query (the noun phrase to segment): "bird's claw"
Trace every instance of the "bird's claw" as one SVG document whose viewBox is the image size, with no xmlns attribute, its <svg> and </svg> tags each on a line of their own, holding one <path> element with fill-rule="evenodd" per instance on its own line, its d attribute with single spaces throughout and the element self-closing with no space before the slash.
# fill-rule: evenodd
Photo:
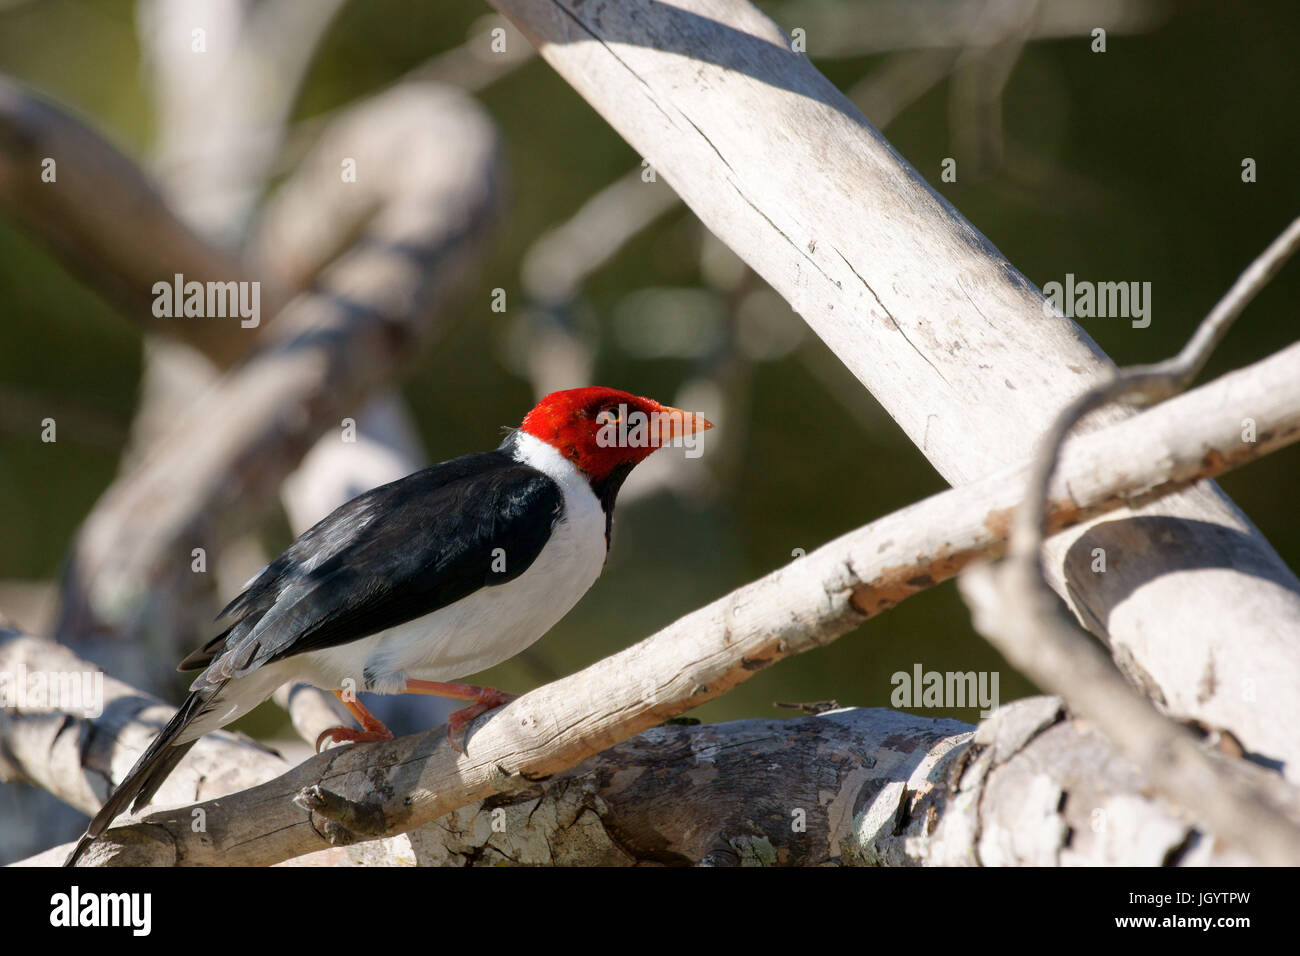
<svg viewBox="0 0 1300 956">
<path fill-rule="evenodd" d="M 449 716 L 447 723 L 447 738 L 449 745 L 462 756 L 468 755 L 465 747 L 458 743 L 455 734 L 459 733 L 464 738 L 464 730 L 468 724 L 481 715 L 515 700 L 519 696 L 485 688 L 486 693 L 477 703 L 455 712 Z"/>
</svg>

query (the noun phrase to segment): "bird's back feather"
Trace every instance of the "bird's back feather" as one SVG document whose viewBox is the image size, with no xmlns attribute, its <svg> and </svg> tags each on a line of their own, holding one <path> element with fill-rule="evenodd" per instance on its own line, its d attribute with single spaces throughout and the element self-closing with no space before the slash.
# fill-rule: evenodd
<svg viewBox="0 0 1300 956">
<path fill-rule="evenodd" d="M 563 510 L 563 497 L 554 479 L 499 450 L 455 459 L 362 494 L 332 512 L 265 569 L 217 618 L 228 628 L 181 664 L 187 668 L 206 667 L 194 687 L 248 674 L 252 669 L 299 654 L 344 644 L 427 615 L 484 587 L 503 584 L 526 572 L 541 551 Z"/>
</svg>

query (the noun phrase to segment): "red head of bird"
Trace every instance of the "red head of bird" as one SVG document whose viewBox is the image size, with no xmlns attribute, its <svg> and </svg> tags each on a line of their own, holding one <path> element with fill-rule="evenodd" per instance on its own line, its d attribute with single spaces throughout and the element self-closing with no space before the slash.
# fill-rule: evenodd
<svg viewBox="0 0 1300 956">
<path fill-rule="evenodd" d="M 551 393 L 541 400 L 522 422 L 522 431 L 551 445 L 583 471 L 592 482 L 600 482 L 617 470 L 627 469 L 642 461 L 659 448 L 713 427 L 703 416 L 659 403 L 655 400 L 608 387 L 584 387 Z"/>
</svg>

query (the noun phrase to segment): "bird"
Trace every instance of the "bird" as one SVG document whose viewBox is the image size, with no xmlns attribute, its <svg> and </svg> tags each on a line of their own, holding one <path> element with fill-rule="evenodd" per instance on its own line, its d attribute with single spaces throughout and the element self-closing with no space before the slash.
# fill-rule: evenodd
<svg viewBox="0 0 1300 956">
<path fill-rule="evenodd" d="M 698 443 L 697 434 L 714 426 L 705 417 L 609 387 L 592 386 L 546 394 L 495 450 L 451 459 L 355 496 L 309 529 L 249 581 L 215 619 L 222 631 L 178 664 L 178 671 L 200 670 L 186 699 L 98 811 L 64 864 L 71 867 L 130 802 L 133 812 L 144 808 L 198 738 L 247 714 L 285 682 L 303 682 L 333 692 L 361 726 L 326 729 L 316 745 L 389 740 L 394 735 L 356 699 L 356 692 L 433 694 L 472 702 L 448 718 L 447 737 L 463 753 L 452 735 L 476 717 L 515 698 L 499 690 L 454 682 L 517 655 L 549 631 L 580 599 L 601 574 L 609 551 L 616 495 L 633 468 L 661 446 Z"/>
</svg>

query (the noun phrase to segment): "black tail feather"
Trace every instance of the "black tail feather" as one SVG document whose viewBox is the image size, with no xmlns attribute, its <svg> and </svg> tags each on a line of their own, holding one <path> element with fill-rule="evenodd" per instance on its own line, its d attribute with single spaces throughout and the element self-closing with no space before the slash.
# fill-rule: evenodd
<svg viewBox="0 0 1300 956">
<path fill-rule="evenodd" d="M 89 846 L 130 803 L 133 812 L 148 804 L 161 785 L 198 740 L 177 744 L 173 743 L 191 723 L 206 710 L 207 705 L 216 697 L 224 683 L 192 692 L 160 733 L 144 752 L 92 820 L 63 866 L 73 866 Z"/>
</svg>

